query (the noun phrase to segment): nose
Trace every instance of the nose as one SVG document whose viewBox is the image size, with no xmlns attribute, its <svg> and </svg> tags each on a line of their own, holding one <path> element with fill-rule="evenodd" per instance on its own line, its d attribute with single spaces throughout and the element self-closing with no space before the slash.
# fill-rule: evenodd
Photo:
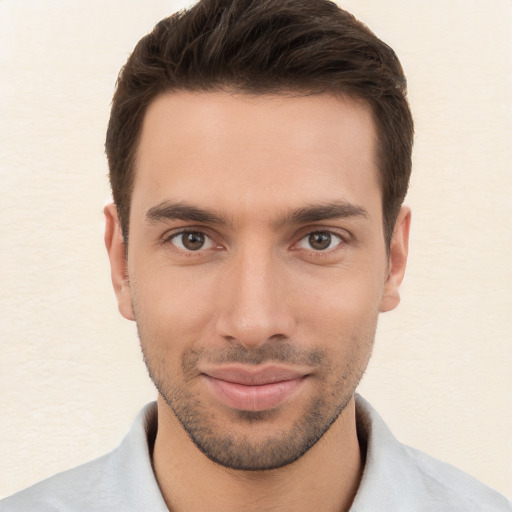
<svg viewBox="0 0 512 512">
<path fill-rule="evenodd" d="M 247 250 L 232 261 L 226 269 L 219 299 L 220 310 L 217 320 L 217 333 L 229 341 L 235 341 L 249 349 L 258 347 L 270 340 L 287 339 L 291 336 L 295 327 L 295 321 L 292 313 L 289 309 L 286 293 L 286 286 L 280 262 L 273 257 L 271 250 Z"/>
</svg>

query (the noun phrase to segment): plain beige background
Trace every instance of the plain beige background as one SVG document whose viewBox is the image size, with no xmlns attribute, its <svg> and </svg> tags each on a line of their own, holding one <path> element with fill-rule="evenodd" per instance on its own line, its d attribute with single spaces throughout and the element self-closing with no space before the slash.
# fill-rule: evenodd
<svg viewBox="0 0 512 512">
<path fill-rule="evenodd" d="M 84 3 L 65 0 L 0 0 L 0 323 L 0 496 L 5 496 L 50 475 L 105 453 L 119 442 L 140 407 L 155 396 L 140 357 L 134 326 L 118 316 L 102 239 L 102 206 L 109 198 L 103 142 L 116 75 L 137 40 L 161 18 L 184 4 L 179 1 L 92 0 Z M 382 316 L 374 356 L 360 390 L 377 407 L 399 439 L 458 466 L 505 494 L 512 495 L 512 264 L 512 173 L 511 169 L 512 3 L 508 0 L 387 0 L 348 0 L 342 3 L 396 50 L 406 70 L 417 130 L 412 184 L 407 203 L 414 209 L 410 261 L 398 311 Z"/>
</svg>

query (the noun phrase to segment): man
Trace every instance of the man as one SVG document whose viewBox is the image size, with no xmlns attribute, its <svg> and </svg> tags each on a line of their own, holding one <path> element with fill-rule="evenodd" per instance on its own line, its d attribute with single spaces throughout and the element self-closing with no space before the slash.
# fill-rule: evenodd
<svg viewBox="0 0 512 512">
<path fill-rule="evenodd" d="M 355 393 L 372 351 L 378 314 L 396 308 L 407 258 L 410 211 L 402 206 L 410 175 L 413 124 L 405 96 L 405 77 L 393 51 L 347 13 L 325 0 L 249 1 L 203 0 L 191 9 L 160 22 L 137 46 L 119 77 L 106 142 L 114 204 L 106 207 L 106 242 L 112 269 L 112 280 L 122 316 L 137 322 L 144 360 L 159 393 L 157 404 L 147 405 L 123 443 L 112 454 L 48 480 L 2 502 L 1 510 L 116 510 L 227 511 L 512 510 L 509 501 L 462 473 L 397 442 L 372 407 Z"/>
</svg>

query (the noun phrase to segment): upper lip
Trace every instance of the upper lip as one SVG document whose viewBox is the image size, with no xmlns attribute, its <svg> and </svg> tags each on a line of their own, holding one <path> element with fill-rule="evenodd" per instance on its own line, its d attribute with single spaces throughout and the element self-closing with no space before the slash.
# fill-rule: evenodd
<svg viewBox="0 0 512 512">
<path fill-rule="evenodd" d="M 262 385 L 285 381 L 304 377 L 309 373 L 299 369 L 285 367 L 278 365 L 269 365 L 262 367 L 250 367 L 243 365 L 231 365 L 219 367 L 204 369 L 202 373 L 212 378 L 238 384 L 247 385 Z"/>
</svg>

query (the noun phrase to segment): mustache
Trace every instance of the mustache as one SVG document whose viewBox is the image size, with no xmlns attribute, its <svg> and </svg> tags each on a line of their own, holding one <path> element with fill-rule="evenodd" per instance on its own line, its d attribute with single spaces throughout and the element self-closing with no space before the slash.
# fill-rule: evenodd
<svg viewBox="0 0 512 512">
<path fill-rule="evenodd" d="M 215 364 L 238 363 L 242 364 L 255 365 L 271 362 L 287 363 L 293 365 L 320 366 L 325 363 L 326 357 L 323 351 L 317 348 L 308 350 L 299 348 L 295 344 L 287 342 L 285 343 L 270 341 L 258 347 L 249 349 L 241 344 L 232 345 L 222 348 L 203 347 L 190 350 L 183 354 L 182 359 L 182 368 L 185 373 L 196 367 L 199 361 Z"/>
</svg>

